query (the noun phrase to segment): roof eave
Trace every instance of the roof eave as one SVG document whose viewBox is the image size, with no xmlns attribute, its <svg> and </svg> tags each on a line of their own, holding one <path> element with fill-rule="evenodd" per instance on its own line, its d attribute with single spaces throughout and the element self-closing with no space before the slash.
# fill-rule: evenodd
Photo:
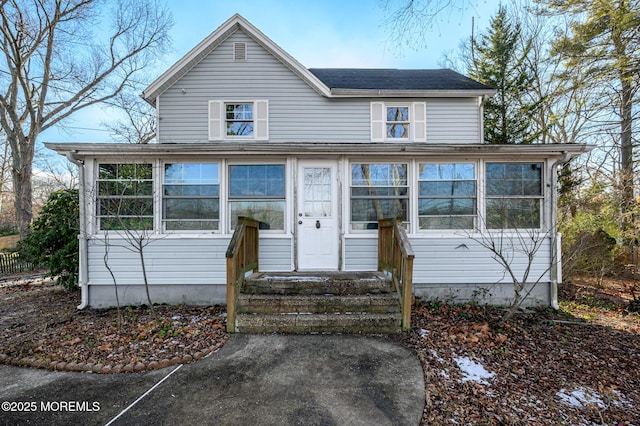
<svg viewBox="0 0 640 426">
<path fill-rule="evenodd" d="M 445 97 L 466 97 L 493 96 L 497 91 L 493 89 L 457 89 L 435 90 L 390 90 L 368 89 L 354 89 L 332 88 L 331 93 L 332 97 L 418 97 L 434 98 Z"/>
<path fill-rule="evenodd" d="M 84 157 L 163 156 L 198 156 L 209 153 L 215 155 L 283 155 L 299 153 L 307 154 L 332 152 L 337 154 L 370 155 L 410 154 L 449 155 L 524 155 L 544 157 L 562 157 L 566 155 L 573 157 L 590 151 L 595 147 L 585 144 L 532 144 L 528 145 L 516 144 L 503 145 L 491 144 L 438 144 L 416 143 L 372 143 L 368 144 L 358 143 L 254 143 L 229 143 L 157 144 L 74 143 L 54 143 L 46 142 L 45 146 L 63 155 L 71 153 L 80 158 Z"/>
</svg>

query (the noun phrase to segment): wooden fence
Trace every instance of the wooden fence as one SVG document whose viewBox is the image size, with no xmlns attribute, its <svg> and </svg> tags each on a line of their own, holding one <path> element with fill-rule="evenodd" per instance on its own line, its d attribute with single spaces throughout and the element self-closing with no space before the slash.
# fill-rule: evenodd
<svg viewBox="0 0 640 426">
<path fill-rule="evenodd" d="M 21 260 L 19 254 L 15 252 L 10 253 L 0 253 L 0 275 L 9 275 L 19 273 L 35 271 L 38 267 L 31 263 Z"/>
</svg>

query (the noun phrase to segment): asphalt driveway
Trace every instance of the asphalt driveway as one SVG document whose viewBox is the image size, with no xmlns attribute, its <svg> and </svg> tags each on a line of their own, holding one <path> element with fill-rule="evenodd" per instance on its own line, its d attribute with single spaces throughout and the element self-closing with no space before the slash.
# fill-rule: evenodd
<svg viewBox="0 0 640 426">
<path fill-rule="evenodd" d="M 180 425 L 185 424 L 254 425 L 418 425 L 424 406 L 424 385 L 422 368 L 416 357 L 393 338 L 344 335 L 234 335 L 220 351 L 198 362 L 149 372 L 108 375 L 85 373 L 54 372 L 0 365 L 0 401 L 2 405 L 0 424 L 65 425 L 75 424 L 94 425 Z"/>
</svg>

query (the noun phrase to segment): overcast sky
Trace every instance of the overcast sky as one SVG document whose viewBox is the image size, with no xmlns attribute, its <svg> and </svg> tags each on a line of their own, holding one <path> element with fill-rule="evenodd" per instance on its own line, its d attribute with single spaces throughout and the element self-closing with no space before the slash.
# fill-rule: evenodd
<svg viewBox="0 0 640 426">
<path fill-rule="evenodd" d="M 461 9 L 455 7 L 442 15 L 427 38 L 429 46 L 418 49 L 397 49 L 390 40 L 388 27 L 385 23 L 386 16 L 381 0 L 166 0 L 173 15 L 174 25 L 171 31 L 172 49 L 166 60 L 166 67 L 156 70 L 152 74 L 159 75 L 235 13 L 239 13 L 282 48 L 307 67 L 416 68 L 439 68 L 444 54 L 456 50 L 460 42 L 470 37 L 472 17 L 475 17 L 476 28 L 485 28 L 498 6 L 499 0 L 479 0 L 474 2 L 478 6 Z M 56 142 L 111 142 L 109 131 L 101 130 L 100 122 L 108 118 L 99 107 L 77 113 L 72 120 L 65 123 L 65 130 L 55 128 L 41 134 L 39 141 Z M 468 3 L 459 0 L 452 3 Z M 400 0 L 392 0 L 397 4 Z"/>
</svg>

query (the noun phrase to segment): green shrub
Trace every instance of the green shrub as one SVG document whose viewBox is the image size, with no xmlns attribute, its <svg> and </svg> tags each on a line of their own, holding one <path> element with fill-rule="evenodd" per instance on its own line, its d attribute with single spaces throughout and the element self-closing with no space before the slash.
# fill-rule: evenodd
<svg viewBox="0 0 640 426">
<path fill-rule="evenodd" d="M 46 203 L 41 210 L 39 217 L 33 221 L 30 231 L 18 244 L 18 250 L 23 257 L 33 263 L 49 268 L 49 276 L 57 276 L 57 283 L 70 290 L 77 286 L 78 270 L 79 197 L 77 189 L 56 191 L 50 194 Z"/>
</svg>

